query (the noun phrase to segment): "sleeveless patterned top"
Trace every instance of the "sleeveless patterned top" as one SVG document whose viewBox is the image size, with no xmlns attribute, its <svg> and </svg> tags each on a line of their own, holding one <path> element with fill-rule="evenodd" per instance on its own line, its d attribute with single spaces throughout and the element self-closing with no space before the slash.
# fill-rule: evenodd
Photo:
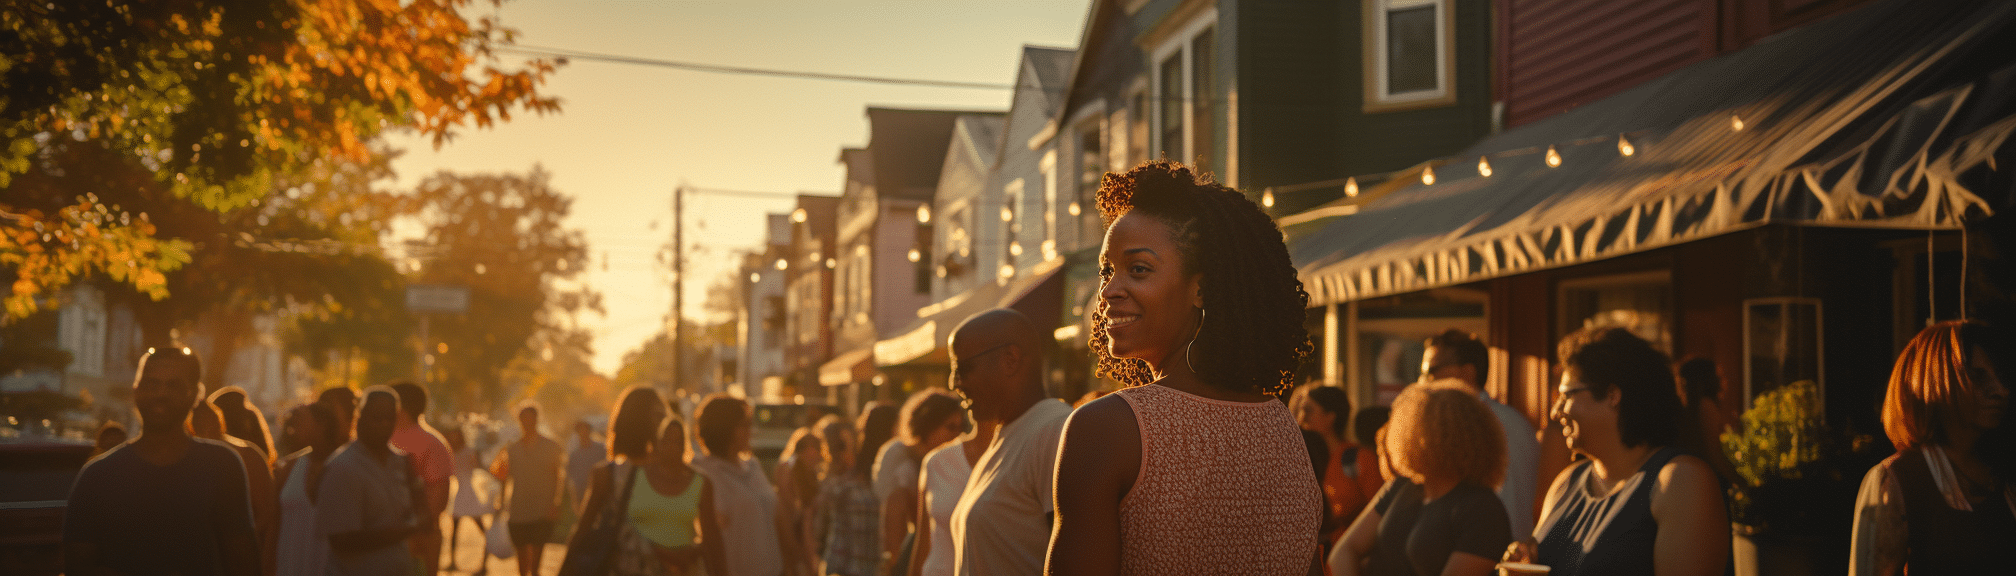
<svg viewBox="0 0 2016 576">
<path fill-rule="evenodd" d="M 1122 575 L 1280 574 L 1306 575 L 1319 551 L 1318 533 L 1324 502 L 1300 432 L 1285 404 L 1275 401 L 1252 403 L 1212 400 L 1159 385 L 1145 385 L 1116 392 L 1130 405 L 1139 425 L 1142 464 L 1132 488 L 1121 502 Z"/>
</svg>

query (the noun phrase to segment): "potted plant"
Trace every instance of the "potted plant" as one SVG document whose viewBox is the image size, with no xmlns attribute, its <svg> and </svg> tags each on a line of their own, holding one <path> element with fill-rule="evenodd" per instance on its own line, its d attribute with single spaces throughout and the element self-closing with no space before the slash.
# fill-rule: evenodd
<svg viewBox="0 0 2016 576">
<path fill-rule="evenodd" d="M 1847 544 L 1851 536 L 1853 505 L 1862 475 L 1882 457 L 1869 435 L 1830 428 L 1821 416 L 1821 398 L 1817 384 L 1807 379 L 1760 394 L 1741 418 L 1742 430 L 1721 435 L 1724 448 L 1747 487 L 1729 487 L 1737 575 L 1838 574 L 1846 571 Z"/>
</svg>

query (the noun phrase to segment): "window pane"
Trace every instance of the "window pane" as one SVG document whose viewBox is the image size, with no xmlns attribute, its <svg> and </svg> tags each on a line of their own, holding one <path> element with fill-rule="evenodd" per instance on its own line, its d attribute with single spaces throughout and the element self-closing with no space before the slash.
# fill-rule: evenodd
<svg viewBox="0 0 2016 576">
<path fill-rule="evenodd" d="M 1158 143 L 1162 152 L 1172 159 L 1182 159 L 1183 108 L 1185 96 L 1183 80 L 1182 53 L 1174 53 L 1160 65 L 1159 107 L 1160 113 L 1159 125 L 1160 139 Z"/>
<path fill-rule="evenodd" d="M 1437 54 L 1440 44 L 1437 40 L 1435 5 L 1387 11 L 1387 94 L 1396 94 L 1418 91 L 1438 89 Z"/>
</svg>

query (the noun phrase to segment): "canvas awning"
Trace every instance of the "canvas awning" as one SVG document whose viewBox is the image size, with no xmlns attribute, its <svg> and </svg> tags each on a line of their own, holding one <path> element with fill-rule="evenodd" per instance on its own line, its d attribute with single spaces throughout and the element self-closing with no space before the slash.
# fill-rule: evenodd
<svg viewBox="0 0 2016 576">
<path fill-rule="evenodd" d="M 873 347 L 867 347 L 842 353 L 820 366 L 818 374 L 820 385 L 833 386 L 868 380 L 873 374 L 874 368 Z"/>
<path fill-rule="evenodd" d="M 919 319 L 899 335 L 876 342 L 873 348 L 875 365 L 879 367 L 906 365 L 949 365 L 949 355 L 945 350 L 951 333 L 967 318 L 976 313 L 996 308 L 1017 308 L 1041 324 L 1055 315 L 1054 307 L 1047 309 L 1049 316 L 1041 316 L 1024 309 L 1042 303 L 1041 289 L 1055 284 L 1063 261 L 1060 259 L 1035 265 L 1028 273 L 1009 282 L 983 282 L 965 292 L 951 296 L 918 310 Z"/>
<path fill-rule="evenodd" d="M 2008 49 L 2016 3 L 1931 4 L 1889 0 L 1776 36 L 1749 48 L 1710 59 L 1573 111 L 1489 137 L 1456 157 L 1430 162 L 1402 174 L 1411 181 L 1358 206 L 1353 198 L 1280 220 L 1313 305 L 1350 301 L 1588 262 L 1775 223 L 1828 226 L 1951 229 L 1993 212 L 2009 191 L 1981 185 L 1990 171 L 2012 159 L 2011 131 L 2016 131 L 2016 70 Z M 1421 173 L 1433 170 L 1433 184 L 1423 184 Z M 1558 166 L 1549 167 L 1549 149 L 1558 154 Z"/>
</svg>

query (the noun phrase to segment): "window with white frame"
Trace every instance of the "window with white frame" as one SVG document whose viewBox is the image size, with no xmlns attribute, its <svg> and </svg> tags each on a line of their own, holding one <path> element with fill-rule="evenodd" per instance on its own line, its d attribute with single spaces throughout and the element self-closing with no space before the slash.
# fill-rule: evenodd
<svg viewBox="0 0 2016 576">
<path fill-rule="evenodd" d="M 1217 108 L 1214 96 L 1216 51 L 1215 34 L 1216 12 L 1211 10 L 1194 20 L 1173 37 L 1163 42 L 1154 52 L 1155 123 L 1156 147 L 1165 157 L 1201 166 L 1207 163 L 1214 151 L 1211 146 L 1214 129 L 1212 122 Z"/>
<path fill-rule="evenodd" d="M 1365 110 L 1374 112 L 1449 105 L 1455 102 L 1454 79 L 1453 0 L 1364 0 L 1364 50 Z"/>
</svg>

